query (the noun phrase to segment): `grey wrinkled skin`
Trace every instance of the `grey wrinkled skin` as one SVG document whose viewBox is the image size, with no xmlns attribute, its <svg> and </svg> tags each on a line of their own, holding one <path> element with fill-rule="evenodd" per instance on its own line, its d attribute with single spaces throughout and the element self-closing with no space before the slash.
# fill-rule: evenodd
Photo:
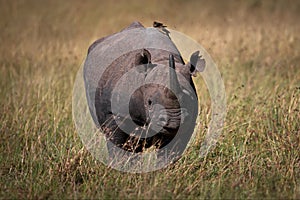
<svg viewBox="0 0 300 200">
<path fill-rule="evenodd" d="M 84 78 L 87 98 L 91 114 L 97 127 L 101 129 L 109 142 L 108 149 L 110 157 L 113 158 L 118 148 L 135 153 L 142 152 L 151 147 L 157 149 L 158 153 L 163 154 L 172 152 L 175 156 L 181 154 L 185 148 L 193 132 L 198 112 L 198 101 L 195 88 L 191 76 L 197 72 L 196 65 L 199 60 L 205 64 L 204 60 L 198 57 L 199 52 L 195 52 L 191 57 L 189 62 L 185 64 L 180 54 L 168 35 L 155 28 L 146 28 L 138 22 L 134 22 L 128 27 L 120 32 L 103 38 L 93 43 L 89 48 L 87 58 L 84 67 Z M 118 113 L 114 113 L 112 109 L 112 92 L 117 84 L 122 86 L 121 91 L 129 91 L 136 84 L 135 81 L 144 84 L 133 92 L 130 98 L 129 105 L 129 116 L 126 112 L 126 103 L 121 98 L 113 106 L 117 106 Z M 116 46 L 122 49 L 122 43 L 131 46 L 135 45 L 134 41 L 141 41 L 141 47 L 134 49 L 134 48 L 121 55 L 107 65 L 103 64 L 99 61 L 100 57 L 112 50 Z M 174 63 L 175 73 L 170 76 L 170 55 L 174 55 Z M 124 78 L 123 75 L 134 68 L 134 79 L 130 78 Z M 137 32 L 136 39 L 131 35 L 125 33 L 133 30 Z M 158 83 L 164 83 L 167 79 L 171 83 L 170 88 Z M 143 133 L 151 136 L 147 137 L 138 137 Z M 134 126 L 130 125 L 129 121 L 134 121 Z M 165 147 L 172 143 L 167 149 L 161 150 Z M 126 132 L 121 126 L 126 127 Z M 102 75 L 99 78 L 97 72 Z"/>
</svg>

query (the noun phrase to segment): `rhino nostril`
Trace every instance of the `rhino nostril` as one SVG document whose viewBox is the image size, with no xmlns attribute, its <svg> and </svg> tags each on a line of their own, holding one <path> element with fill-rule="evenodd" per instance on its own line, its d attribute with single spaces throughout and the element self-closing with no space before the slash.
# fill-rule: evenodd
<svg viewBox="0 0 300 200">
<path fill-rule="evenodd" d="M 163 115 L 160 115 L 159 117 L 159 121 L 162 122 L 166 123 L 167 121 L 167 116 Z"/>
</svg>

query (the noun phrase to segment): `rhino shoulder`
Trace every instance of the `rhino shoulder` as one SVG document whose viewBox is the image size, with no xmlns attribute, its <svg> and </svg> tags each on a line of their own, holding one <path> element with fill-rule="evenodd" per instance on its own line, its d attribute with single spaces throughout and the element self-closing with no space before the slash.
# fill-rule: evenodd
<svg viewBox="0 0 300 200">
<path fill-rule="evenodd" d="M 110 35 L 99 39 L 92 43 L 88 49 L 88 53 L 86 54 L 89 54 L 96 46 L 100 44 L 105 40 L 110 37 L 116 34 L 118 33 L 116 33 L 111 35 Z M 129 30 L 136 28 L 145 28 L 140 22 L 136 21 L 132 23 L 129 26 L 124 29 L 119 32 L 121 32 Z"/>
<path fill-rule="evenodd" d="M 124 31 L 136 28 L 146 28 L 140 23 L 141 22 L 135 21 L 133 22 L 127 27 L 120 32 Z"/>
</svg>

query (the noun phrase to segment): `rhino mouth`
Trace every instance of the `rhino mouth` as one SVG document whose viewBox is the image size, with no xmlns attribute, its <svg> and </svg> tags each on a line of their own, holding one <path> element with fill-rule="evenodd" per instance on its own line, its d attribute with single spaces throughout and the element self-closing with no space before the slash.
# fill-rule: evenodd
<svg viewBox="0 0 300 200">
<path fill-rule="evenodd" d="M 174 109 L 170 110 L 162 110 L 157 114 L 152 115 L 151 120 L 149 125 L 152 130 L 157 132 L 158 133 L 162 133 L 166 135 L 175 135 L 178 131 L 180 126 L 183 122 L 184 121 L 184 117 L 182 114 L 182 113 L 181 109 Z"/>
<path fill-rule="evenodd" d="M 159 131 L 162 133 L 168 135 L 173 135 L 177 134 L 179 127 L 178 128 L 168 127 L 163 127 L 162 131 Z"/>
</svg>

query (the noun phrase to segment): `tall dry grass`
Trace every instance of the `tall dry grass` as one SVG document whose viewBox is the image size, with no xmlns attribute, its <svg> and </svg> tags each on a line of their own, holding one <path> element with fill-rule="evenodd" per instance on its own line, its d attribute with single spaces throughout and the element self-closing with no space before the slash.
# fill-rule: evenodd
<svg viewBox="0 0 300 200">
<path fill-rule="evenodd" d="M 257 0 L 237 1 L 150 1 L 146 2 L 134 1 L 45 1 L 30 0 L 10 1 L 0 0 L 0 77 L 0 120 L 0 135 L 1 139 L 0 152 L 0 198 L 143 198 L 191 198 L 300 198 L 300 107 L 300 54 L 299 22 L 300 1 L 261 1 Z M 210 113 L 210 102 L 208 93 L 201 77 L 195 79 L 200 100 L 201 114 L 201 128 L 195 142 L 188 150 L 181 160 L 165 169 L 147 174 L 126 174 L 107 168 L 93 158 L 83 146 L 72 122 L 71 106 L 72 88 L 76 73 L 85 56 L 88 46 L 96 39 L 120 30 L 137 19 L 147 26 L 151 26 L 153 20 L 162 21 L 170 27 L 191 36 L 206 48 L 218 65 L 224 79 L 227 95 L 228 109 L 224 133 L 216 148 L 204 159 L 198 158 L 198 151 L 206 131 Z"/>
</svg>

